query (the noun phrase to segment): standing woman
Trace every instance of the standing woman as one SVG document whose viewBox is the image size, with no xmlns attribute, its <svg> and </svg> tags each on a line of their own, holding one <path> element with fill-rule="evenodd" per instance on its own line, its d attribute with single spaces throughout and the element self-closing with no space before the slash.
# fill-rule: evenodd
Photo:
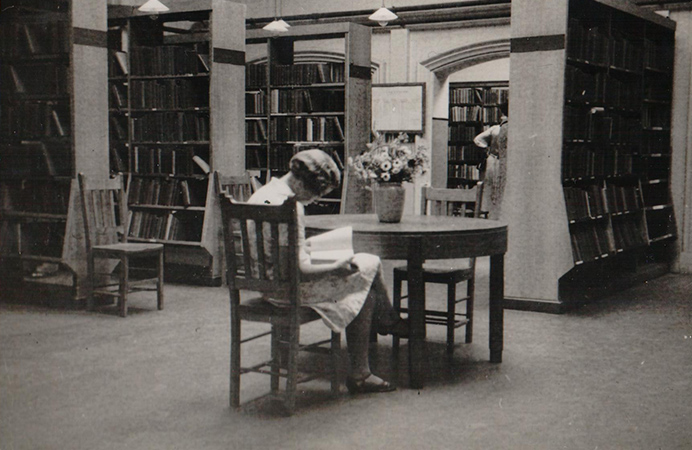
<svg viewBox="0 0 692 450">
<path fill-rule="evenodd" d="M 507 142 L 508 120 L 508 103 L 504 103 L 499 106 L 502 114 L 500 124 L 491 127 L 478 135 L 474 139 L 474 143 L 479 147 L 487 150 L 486 171 L 484 181 L 484 188 L 482 204 L 484 210 L 488 211 L 490 219 L 499 220 L 501 213 L 501 204 L 506 182 L 507 166 Z"/>
<path fill-rule="evenodd" d="M 384 392 L 395 390 L 393 385 L 370 372 L 368 353 L 371 326 L 381 335 L 394 334 L 407 338 L 408 322 L 401 319 L 393 309 L 384 281 L 381 262 L 378 256 L 362 253 L 327 264 L 312 264 L 309 257 L 310 240 L 305 240 L 304 206 L 323 196 L 339 185 L 340 173 L 336 163 L 323 151 L 314 149 L 299 152 L 289 161 L 290 172 L 279 178 L 274 178 L 252 195 L 248 202 L 258 204 L 282 204 L 287 198 L 296 197 L 298 212 L 301 281 L 299 288 L 302 304 L 315 310 L 330 329 L 341 334 L 345 329 L 351 366 L 347 382 L 349 393 Z M 266 299 L 279 307 L 283 301 L 278 299 Z"/>
</svg>

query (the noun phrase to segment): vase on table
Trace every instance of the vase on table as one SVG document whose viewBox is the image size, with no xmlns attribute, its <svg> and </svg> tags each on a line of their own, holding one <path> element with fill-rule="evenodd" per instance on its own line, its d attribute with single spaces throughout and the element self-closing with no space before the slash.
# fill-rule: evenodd
<svg viewBox="0 0 692 450">
<path fill-rule="evenodd" d="M 405 188 L 399 183 L 377 183 L 374 187 L 374 193 L 375 209 L 380 222 L 389 223 L 396 223 L 400 222 L 403 214 L 405 197 Z"/>
</svg>

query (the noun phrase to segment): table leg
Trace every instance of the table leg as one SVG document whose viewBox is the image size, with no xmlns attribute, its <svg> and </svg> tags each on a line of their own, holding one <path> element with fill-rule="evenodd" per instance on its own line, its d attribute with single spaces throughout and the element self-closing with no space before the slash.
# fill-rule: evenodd
<svg viewBox="0 0 692 450">
<path fill-rule="evenodd" d="M 499 255 L 494 255 L 490 257 L 489 294 L 489 335 L 490 361 L 494 363 L 502 363 L 503 339 L 503 313 L 504 291 L 504 254 Z"/>
<path fill-rule="evenodd" d="M 410 329 L 409 348 L 409 365 L 410 387 L 414 389 L 419 389 L 423 387 L 425 370 L 426 354 L 425 299 L 425 286 L 423 280 L 422 238 L 411 238 L 409 243 L 407 264 L 408 274 L 408 302 Z"/>
</svg>

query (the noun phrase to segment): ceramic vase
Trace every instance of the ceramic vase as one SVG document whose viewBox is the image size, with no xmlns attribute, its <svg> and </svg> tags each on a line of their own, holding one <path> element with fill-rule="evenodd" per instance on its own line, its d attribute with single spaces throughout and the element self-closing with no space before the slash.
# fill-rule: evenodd
<svg viewBox="0 0 692 450">
<path fill-rule="evenodd" d="M 396 223 L 400 222 L 403 214 L 405 197 L 405 188 L 399 183 L 377 183 L 374 188 L 374 193 L 375 209 L 380 222 L 389 223 Z"/>
</svg>

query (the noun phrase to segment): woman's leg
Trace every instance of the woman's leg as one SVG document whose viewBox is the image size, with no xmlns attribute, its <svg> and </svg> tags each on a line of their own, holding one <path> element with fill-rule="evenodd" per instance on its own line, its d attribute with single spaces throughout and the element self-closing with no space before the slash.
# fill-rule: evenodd
<svg viewBox="0 0 692 450">
<path fill-rule="evenodd" d="M 359 313 L 346 328 L 347 347 L 351 364 L 350 376 L 357 380 L 366 378 L 371 374 L 370 369 L 368 356 L 370 331 L 372 324 L 376 303 L 376 296 L 372 288 L 365 302 Z"/>
</svg>

